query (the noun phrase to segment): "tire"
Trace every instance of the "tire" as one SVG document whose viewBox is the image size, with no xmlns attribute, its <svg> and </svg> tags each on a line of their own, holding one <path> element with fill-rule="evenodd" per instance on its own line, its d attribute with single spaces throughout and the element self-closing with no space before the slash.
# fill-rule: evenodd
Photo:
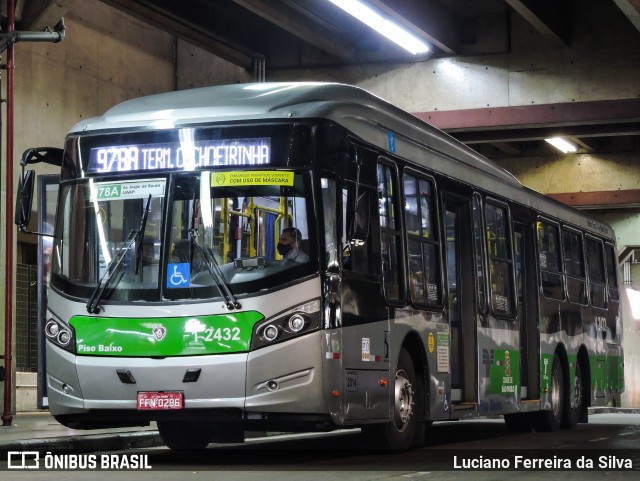
<svg viewBox="0 0 640 481">
<path fill-rule="evenodd" d="M 578 422 L 585 422 L 582 421 L 587 414 L 587 406 L 586 404 L 584 380 L 582 376 L 582 372 L 579 360 L 576 364 L 573 381 L 573 397 L 572 402 L 575 407 L 571 407 L 570 403 L 567 403 L 565 411 L 567 413 L 563 419 L 562 427 L 573 429 L 577 426 Z"/>
<path fill-rule="evenodd" d="M 206 448 L 212 439 L 213 433 L 213 425 L 204 423 L 169 421 L 162 421 L 158 420 L 157 424 L 159 432 L 164 444 L 172 450 L 201 450 Z"/>
<path fill-rule="evenodd" d="M 410 448 L 416 435 L 418 414 L 416 408 L 415 396 L 418 391 L 418 381 L 412 359 L 404 347 L 400 352 L 395 376 L 393 401 L 394 400 L 393 418 L 390 422 L 383 424 L 366 425 L 362 428 L 364 436 L 373 441 L 376 448 L 391 452 L 400 452 Z"/>
<path fill-rule="evenodd" d="M 538 412 L 534 424 L 536 431 L 550 432 L 554 432 L 558 431 L 562 423 L 565 409 L 566 399 L 566 395 L 564 385 L 564 376 L 562 366 L 559 358 L 556 353 L 553 360 L 551 376 L 551 388 L 550 392 L 551 402 L 551 410 Z"/>
<path fill-rule="evenodd" d="M 532 418 L 531 413 L 512 413 L 510 414 L 505 414 L 504 417 L 505 423 L 508 430 L 513 433 L 518 433 L 531 432 L 533 429 Z"/>
</svg>

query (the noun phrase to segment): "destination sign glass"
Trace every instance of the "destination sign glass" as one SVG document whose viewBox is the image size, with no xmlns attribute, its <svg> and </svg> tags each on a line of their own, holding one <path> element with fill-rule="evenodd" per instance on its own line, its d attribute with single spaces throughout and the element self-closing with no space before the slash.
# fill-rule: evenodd
<svg viewBox="0 0 640 481">
<path fill-rule="evenodd" d="M 122 173 L 138 171 L 177 170 L 184 170 L 189 171 L 222 166 L 248 166 L 267 165 L 271 163 L 271 142 L 269 137 L 261 138 L 224 139 L 216 140 L 194 140 L 154 143 L 103 146 L 90 148 L 87 170 L 88 174 L 105 173 Z"/>
</svg>

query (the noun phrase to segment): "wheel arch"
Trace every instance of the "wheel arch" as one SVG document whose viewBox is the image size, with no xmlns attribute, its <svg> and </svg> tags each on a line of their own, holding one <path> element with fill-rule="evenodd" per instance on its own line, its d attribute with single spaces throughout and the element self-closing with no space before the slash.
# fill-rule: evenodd
<svg viewBox="0 0 640 481">
<path fill-rule="evenodd" d="M 430 390 L 429 381 L 429 373 L 428 362 L 426 354 L 425 346 L 417 332 L 411 330 L 403 340 L 402 347 L 409 353 L 416 372 L 422 382 L 422 389 L 421 398 L 423 401 L 423 406 L 419 413 L 419 421 L 423 421 L 424 419 L 428 419 Z"/>
<path fill-rule="evenodd" d="M 569 367 L 568 356 L 565 345 L 563 343 L 559 343 L 555 349 L 555 353 L 558 357 L 560 361 L 562 368 L 562 374 L 564 385 L 568 388 L 570 381 L 570 374 Z M 568 394 L 569 390 L 565 387 L 565 402 L 569 402 Z"/>
<path fill-rule="evenodd" d="M 590 407 L 592 402 L 591 395 L 592 392 L 591 387 L 591 372 L 590 368 L 589 355 L 587 349 L 584 345 L 581 345 L 578 351 L 577 361 L 580 365 L 582 376 L 582 381 L 584 385 L 584 392 L 588 394 L 586 397 L 586 402 L 588 407 Z"/>
</svg>

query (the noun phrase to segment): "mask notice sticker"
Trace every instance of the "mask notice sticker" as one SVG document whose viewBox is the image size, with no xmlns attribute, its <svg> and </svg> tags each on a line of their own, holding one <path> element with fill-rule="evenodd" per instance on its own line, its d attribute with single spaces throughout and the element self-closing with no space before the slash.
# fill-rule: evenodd
<svg viewBox="0 0 640 481">
<path fill-rule="evenodd" d="M 288 171 L 232 171 L 228 172 L 223 172 L 211 174 L 211 187 L 250 186 L 262 186 L 266 185 L 289 186 L 294 186 L 294 172 Z"/>
</svg>

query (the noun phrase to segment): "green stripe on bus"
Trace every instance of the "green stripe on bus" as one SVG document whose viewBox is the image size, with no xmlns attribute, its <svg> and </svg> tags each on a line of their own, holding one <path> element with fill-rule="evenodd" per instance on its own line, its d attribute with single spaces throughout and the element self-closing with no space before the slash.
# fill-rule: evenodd
<svg viewBox="0 0 640 481">
<path fill-rule="evenodd" d="M 619 356 L 601 354 L 590 357 L 591 381 L 593 390 L 598 391 L 605 391 L 611 389 L 622 392 L 624 388 L 624 365 L 623 358 Z"/>
<path fill-rule="evenodd" d="M 249 351 L 253 329 L 256 323 L 263 319 L 263 315 L 256 311 L 220 315 L 161 318 L 109 318 L 82 316 L 75 316 L 69 322 L 75 330 L 76 340 L 76 350 L 78 355 L 126 356 L 135 357 L 201 355 L 226 353 L 245 352 Z"/>
</svg>

